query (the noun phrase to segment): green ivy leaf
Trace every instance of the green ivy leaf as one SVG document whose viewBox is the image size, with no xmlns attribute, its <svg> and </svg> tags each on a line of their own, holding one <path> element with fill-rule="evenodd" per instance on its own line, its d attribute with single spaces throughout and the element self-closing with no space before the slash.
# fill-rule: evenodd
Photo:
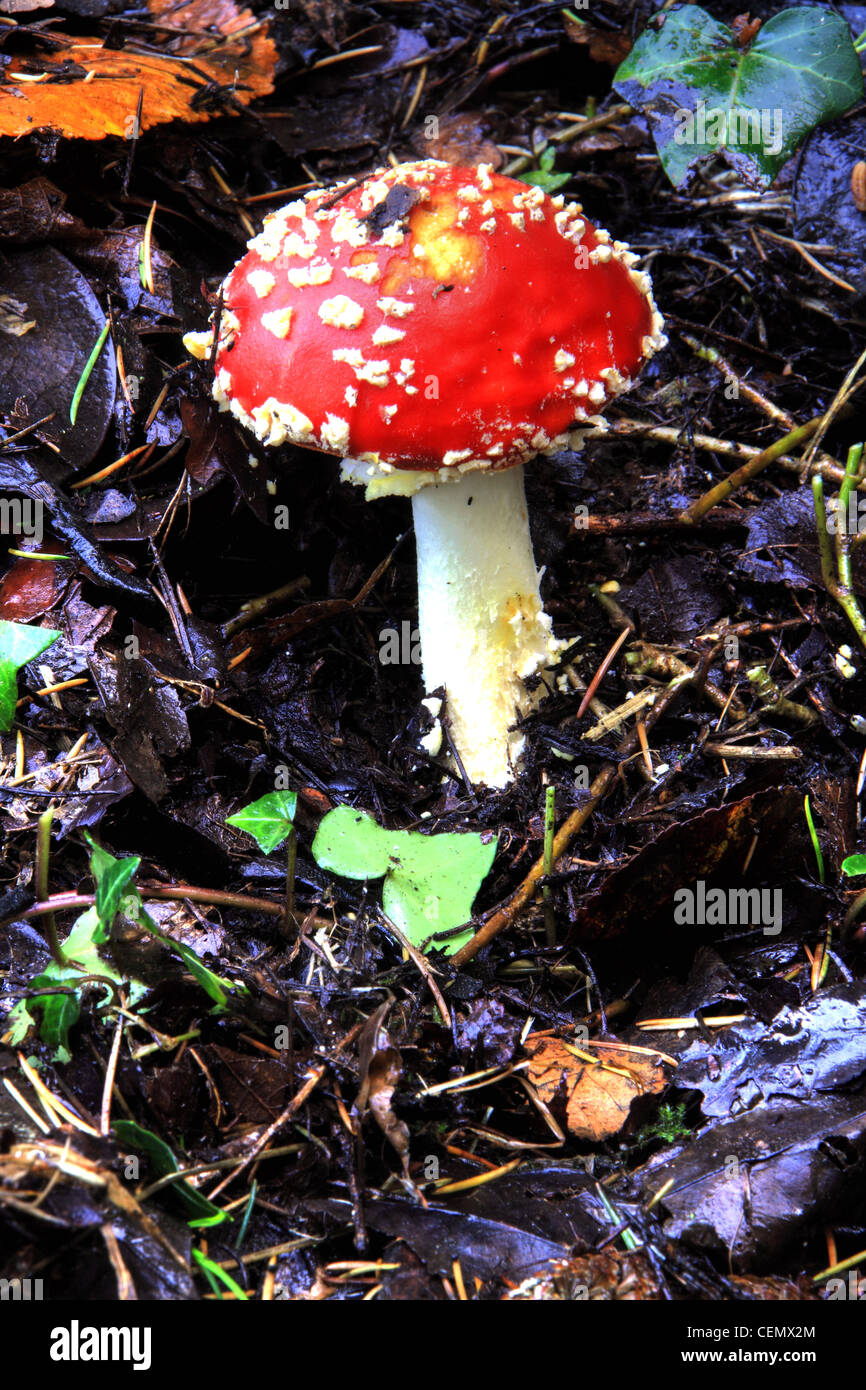
<svg viewBox="0 0 866 1390">
<path fill-rule="evenodd" d="M 847 876 L 854 876 L 866 874 L 866 854 L 860 853 L 848 856 L 842 861 L 841 868 L 843 874 Z"/>
<path fill-rule="evenodd" d="M 95 908 L 100 924 L 101 935 L 97 939 L 103 941 L 109 940 L 114 920 L 123 898 L 142 860 L 136 856 L 118 859 L 96 843 L 86 829 L 83 834 L 91 848 L 90 866 L 95 883 Z"/>
<path fill-rule="evenodd" d="M 80 983 L 82 975 L 98 975 L 121 986 L 125 979 L 112 963 L 99 954 L 98 947 L 104 939 L 101 922 L 94 906 L 79 916 L 63 944 L 63 950 L 66 960 L 62 966 L 53 960 L 31 983 L 33 989 L 69 987 L 70 993 L 38 995 L 22 1001 L 11 1010 L 7 1019 L 8 1039 L 11 1046 L 18 1046 L 33 1028 L 38 1026 L 39 1036 L 52 1050 L 54 1060 L 63 1063 L 70 1061 L 69 1031 L 80 1015 L 80 992 L 83 987 L 92 988 L 100 982 L 90 980 Z M 128 985 L 128 1003 L 131 1007 L 144 995 L 147 986 L 133 978 Z M 113 998 L 113 993 L 107 984 L 108 993 L 105 1003 Z"/>
<path fill-rule="evenodd" d="M 429 937 L 467 922 L 471 916 L 473 901 L 496 856 L 497 842 L 494 838 L 486 842 L 479 833 L 449 833 L 428 836 L 414 831 L 390 831 L 380 827 L 368 813 L 340 806 L 323 817 L 311 850 L 320 867 L 356 880 L 386 876 L 383 888 L 383 910 L 414 945 L 430 945 Z M 455 952 L 473 935 L 472 927 L 440 944 L 448 954 Z"/>
<path fill-rule="evenodd" d="M 690 5 L 665 13 L 663 24 L 646 28 L 613 78 L 616 91 L 648 117 L 663 168 L 674 185 L 681 186 L 696 160 L 720 152 L 750 184 L 767 185 L 817 124 L 842 114 L 863 96 L 863 75 L 846 21 L 828 9 L 808 5 L 782 10 L 765 23 L 750 44 L 739 48 L 730 29 L 698 6 Z"/>
<path fill-rule="evenodd" d="M 80 1015 L 80 989 L 94 982 L 79 983 L 82 975 L 100 975 L 120 986 L 125 980 L 110 961 L 99 954 L 98 947 L 109 940 L 115 916 L 120 909 L 182 961 L 187 970 L 218 1008 L 225 1009 L 230 995 L 243 993 L 245 988 L 219 976 L 202 963 L 191 948 L 163 933 L 147 912 L 133 880 L 141 861 L 135 856 L 119 860 L 84 832 L 91 849 L 90 867 L 95 881 L 95 903 L 76 922 L 62 946 L 65 959 L 63 966 L 53 961 L 31 983 L 35 989 L 68 985 L 70 993 L 35 996 L 16 1005 L 7 1016 L 7 1041 L 14 1046 L 19 1045 L 33 1028 L 38 1026 L 40 1036 L 52 1049 L 56 1062 L 70 1061 L 69 1031 Z M 128 985 L 127 1001 L 131 1008 L 145 993 L 147 986 L 133 978 Z"/>
<path fill-rule="evenodd" d="M 36 659 L 61 636 L 61 631 L 36 627 L 0 620 L 0 730 L 10 729 L 14 720 L 18 696 L 17 675 L 19 669 Z"/>
<path fill-rule="evenodd" d="M 264 853 L 270 853 L 291 835 L 297 804 L 297 793 L 281 790 L 266 795 L 226 819 L 226 823 L 249 833 Z"/>
</svg>

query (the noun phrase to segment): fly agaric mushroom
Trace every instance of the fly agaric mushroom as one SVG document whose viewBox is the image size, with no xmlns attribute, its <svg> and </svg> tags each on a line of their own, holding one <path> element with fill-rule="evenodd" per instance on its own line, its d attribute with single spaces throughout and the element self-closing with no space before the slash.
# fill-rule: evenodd
<svg viewBox="0 0 866 1390">
<path fill-rule="evenodd" d="M 412 496 L 418 563 L 419 623 L 426 690 L 445 689 L 453 743 L 472 782 L 500 788 L 512 779 L 525 740 L 513 725 L 539 701 L 525 682 L 554 664 L 562 647 L 542 606 L 523 489 L 523 464 L 537 453 L 553 453 L 573 443 L 572 426 L 598 423 L 598 413 L 665 342 L 647 276 L 632 268 L 638 258 L 584 218 L 580 206 L 492 172 L 426 161 L 400 165 L 305 197 L 272 214 L 224 283 L 212 394 L 266 445 L 293 444 L 343 456 L 343 478 L 366 486 L 367 498 L 396 494 Z M 189 351 L 202 359 L 213 352 L 213 332 L 185 336 Z M 424 746 L 437 753 L 442 733 L 437 723 Z"/>
</svg>

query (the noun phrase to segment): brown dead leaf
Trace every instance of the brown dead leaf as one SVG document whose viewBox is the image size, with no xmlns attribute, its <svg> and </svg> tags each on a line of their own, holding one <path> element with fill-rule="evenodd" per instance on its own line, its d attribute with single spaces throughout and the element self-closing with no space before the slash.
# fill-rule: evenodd
<svg viewBox="0 0 866 1390">
<path fill-rule="evenodd" d="M 565 12 L 565 25 L 567 36 L 571 42 L 587 46 L 590 57 L 593 61 L 618 66 L 632 49 L 632 40 L 627 32 L 621 31 L 607 31 L 581 20 L 574 20 Z"/>
<path fill-rule="evenodd" d="M 490 138 L 489 123 L 484 113 L 470 110 L 439 117 L 435 133 L 431 135 L 426 129 L 412 141 L 419 157 L 446 161 L 451 164 L 468 166 L 488 162 L 495 169 L 500 169 L 504 161 L 501 152 Z"/>
<path fill-rule="evenodd" d="M 59 563 L 22 557 L 16 559 L 0 582 L 0 618 L 6 621 L 25 623 L 42 616 L 54 606 L 61 594 L 66 580 L 66 573 Z"/>
<path fill-rule="evenodd" d="M 383 1025 L 393 1001 L 389 998 L 367 1020 L 359 1037 L 359 1068 L 361 1083 L 354 1110 L 362 1117 L 368 1108 L 372 1113 L 379 1127 L 400 1157 L 404 1173 L 408 1178 L 409 1148 L 409 1131 L 406 1125 L 398 1119 L 392 1108 L 393 1093 L 402 1075 L 402 1061 L 400 1051 L 391 1045 L 389 1036 Z"/>
<path fill-rule="evenodd" d="M 166 17 L 159 34 L 160 48 L 131 41 L 122 49 L 108 49 L 99 36 L 70 36 L 51 32 L 50 45 L 15 54 L 4 71 L 4 83 L 0 91 L 0 135 L 18 137 L 49 126 L 70 138 L 101 139 L 109 135 L 132 138 L 139 99 L 143 92 L 140 125 L 142 131 L 176 119 L 189 123 L 206 121 L 215 115 L 229 114 L 272 90 L 277 53 L 265 23 L 229 0 L 191 0 L 177 7 L 168 0 L 149 0 L 148 9 L 152 18 Z"/>
<path fill-rule="evenodd" d="M 556 1038 L 541 1038 L 536 1041 L 528 1038 L 526 1047 L 531 1057 L 528 1076 L 543 1103 L 550 1105 L 559 1097 L 565 1098 L 567 1127 L 576 1138 L 597 1142 L 617 1134 L 628 1120 L 632 1103 L 639 1097 L 661 1093 L 667 1083 L 665 1064 L 660 1054 L 610 1041 L 591 1041 L 578 1047 Z"/>
<path fill-rule="evenodd" d="M 59 238 L 88 239 L 95 236 L 81 220 L 65 212 L 66 194 L 41 174 L 14 188 L 0 188 L 0 241 L 20 246 Z"/>
</svg>

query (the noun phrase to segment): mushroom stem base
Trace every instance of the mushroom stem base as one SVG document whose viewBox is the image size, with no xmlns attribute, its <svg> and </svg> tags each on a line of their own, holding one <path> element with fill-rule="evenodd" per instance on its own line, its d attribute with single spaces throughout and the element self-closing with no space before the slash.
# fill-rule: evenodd
<svg viewBox="0 0 866 1390">
<path fill-rule="evenodd" d="M 546 692 L 542 684 L 534 693 L 526 688 L 527 679 L 553 664 L 564 644 L 552 637 L 551 620 L 543 611 L 530 536 L 521 465 L 497 472 L 467 472 L 461 479 L 423 488 L 412 497 L 418 559 L 419 621 L 425 686 L 429 692 L 444 686 L 453 741 L 471 782 L 500 788 L 512 780 L 524 746 L 524 736 L 512 728 L 517 719 L 531 710 Z"/>
</svg>

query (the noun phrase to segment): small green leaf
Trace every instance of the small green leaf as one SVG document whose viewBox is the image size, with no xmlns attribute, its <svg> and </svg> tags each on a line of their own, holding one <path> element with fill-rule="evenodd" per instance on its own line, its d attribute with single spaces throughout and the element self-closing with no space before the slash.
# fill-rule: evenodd
<svg viewBox="0 0 866 1390">
<path fill-rule="evenodd" d="M 696 160 L 721 152 L 746 180 L 760 186 L 769 183 L 816 125 L 842 114 L 863 96 L 863 75 L 846 20 L 824 7 L 802 6 L 784 9 L 765 22 L 752 42 L 740 48 L 730 30 L 697 5 L 687 5 L 663 14 L 661 25 L 648 25 L 613 78 L 616 91 L 648 117 L 663 168 L 674 185 L 681 186 Z"/>
<path fill-rule="evenodd" d="M 270 853 L 289 837 L 292 832 L 297 803 L 297 793 L 281 790 L 266 795 L 226 819 L 226 823 L 242 830 L 251 835 L 264 853 Z"/>
<path fill-rule="evenodd" d="M 860 853 L 848 856 L 842 861 L 841 868 L 843 874 L 847 876 L 854 876 L 866 874 L 866 854 Z"/>
<path fill-rule="evenodd" d="M 319 866 L 355 880 L 384 876 L 383 910 L 414 945 L 439 945 L 451 955 L 473 935 L 472 927 L 441 943 L 428 941 L 432 935 L 461 925 L 470 919 L 475 896 L 494 859 L 497 847 L 495 838 L 485 842 L 479 833 L 451 833 L 427 836 L 414 831 L 391 831 L 381 828 L 368 813 L 341 806 L 323 817 L 311 849 Z"/>
<path fill-rule="evenodd" d="M 114 919 L 129 885 L 140 865 L 140 857 L 133 856 L 125 859 L 118 859 L 96 843 L 88 831 L 83 833 L 91 849 L 90 867 L 96 884 L 95 906 L 101 929 L 100 941 L 107 941 L 110 937 Z"/>
<path fill-rule="evenodd" d="M 98 946 L 103 940 L 102 925 L 94 906 L 79 916 L 63 944 L 65 962 L 62 966 L 53 961 L 30 982 L 33 989 L 68 986 L 72 993 L 38 995 L 22 1001 L 11 1010 L 8 1016 L 9 1040 L 12 1046 L 20 1045 L 31 1029 L 38 1025 L 40 1038 L 52 1048 L 55 1061 L 67 1063 L 70 1059 L 69 1030 L 78 1018 L 80 1011 L 80 988 L 93 988 L 99 982 L 90 980 L 78 984 L 82 975 L 106 977 L 108 993 L 105 1003 L 113 998 L 108 981 L 121 985 L 124 979 L 111 962 L 99 955 Z M 133 979 L 129 985 L 128 1002 L 130 1006 L 137 1002 L 145 992 L 145 985 Z"/>
<path fill-rule="evenodd" d="M 228 996 L 232 991 L 243 992 L 243 985 L 237 985 L 217 975 L 202 963 L 191 948 L 163 934 L 144 908 L 139 899 L 136 920 L 141 927 L 152 934 L 181 959 L 192 976 L 219 1008 L 225 1008 L 228 1002 Z"/>
<path fill-rule="evenodd" d="M 61 636 L 61 631 L 30 626 L 0 620 L 0 730 L 10 729 L 14 720 L 18 696 L 17 685 L 17 673 L 19 669 L 37 658 Z"/>
<path fill-rule="evenodd" d="M 207 1278 L 213 1291 L 220 1300 L 222 1296 L 219 1286 L 221 1282 L 240 1301 L 249 1301 L 248 1296 L 233 1277 L 226 1272 L 221 1266 L 198 1250 L 194 1249 L 192 1254 L 195 1261 Z"/>
<path fill-rule="evenodd" d="M 80 1002 L 75 992 L 67 994 L 56 994 L 41 996 L 29 1001 L 31 1006 L 41 1007 L 41 1020 L 39 1028 L 39 1034 L 42 1040 L 51 1050 L 53 1060 L 57 1063 L 65 1064 L 72 1059 L 69 1043 L 69 1032 L 80 1016 Z M 46 985 L 47 981 L 40 977 L 37 984 Z"/>
<path fill-rule="evenodd" d="M 88 382 L 108 337 L 110 329 L 110 318 L 107 318 L 78 381 L 70 405 L 69 413 L 70 423 L 74 426 L 76 422 L 79 406 Z"/>
<path fill-rule="evenodd" d="M 151 1166 L 154 1178 L 160 1178 L 179 1172 L 179 1165 L 170 1147 L 160 1136 L 132 1121 L 116 1120 L 111 1127 L 124 1146 L 145 1154 Z M 232 1218 L 194 1188 L 185 1178 L 168 1186 L 184 1204 L 191 1215 L 218 1224 Z"/>
<path fill-rule="evenodd" d="M 520 181 L 540 188 L 547 193 L 552 193 L 569 181 L 572 176 L 568 173 L 558 173 L 554 171 L 554 164 L 556 151 L 554 145 L 548 145 L 538 158 L 538 169 L 520 175 Z"/>
</svg>

